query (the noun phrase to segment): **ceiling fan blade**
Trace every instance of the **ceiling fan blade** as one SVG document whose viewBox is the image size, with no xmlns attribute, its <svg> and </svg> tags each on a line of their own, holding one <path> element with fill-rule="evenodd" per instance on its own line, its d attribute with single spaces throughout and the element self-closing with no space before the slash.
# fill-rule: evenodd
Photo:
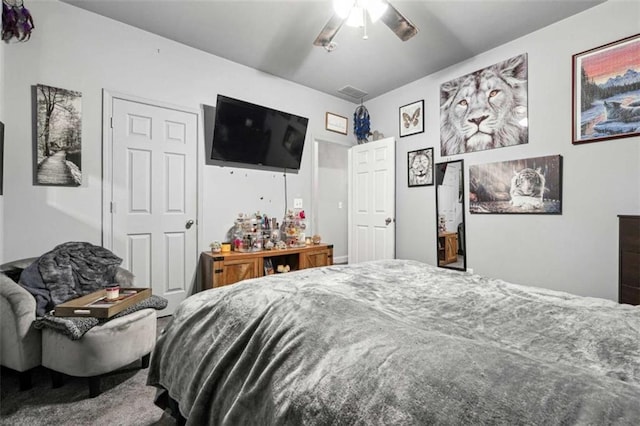
<svg viewBox="0 0 640 426">
<path fill-rule="evenodd" d="M 325 46 L 329 45 L 332 40 L 342 26 L 346 19 L 340 18 L 335 12 L 333 15 L 321 31 L 315 40 L 313 44 L 316 46 Z"/>
<path fill-rule="evenodd" d="M 416 35 L 418 31 L 417 27 L 416 27 L 394 7 L 388 2 L 388 8 L 379 20 L 383 21 L 402 41 L 406 41 Z"/>
</svg>

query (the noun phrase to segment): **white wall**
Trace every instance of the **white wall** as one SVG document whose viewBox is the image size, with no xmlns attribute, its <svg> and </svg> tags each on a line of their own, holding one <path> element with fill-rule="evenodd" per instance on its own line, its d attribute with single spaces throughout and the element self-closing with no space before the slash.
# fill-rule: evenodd
<svg viewBox="0 0 640 426">
<path fill-rule="evenodd" d="M 41 254 L 66 240 L 80 240 L 101 244 L 102 88 L 200 111 L 200 104 L 215 105 L 217 93 L 221 93 L 308 117 L 309 125 L 300 173 L 288 175 L 288 202 L 290 207 L 294 198 L 301 197 L 308 204 L 311 200 L 311 146 L 314 137 L 327 138 L 324 123 L 326 110 L 348 117 L 355 106 L 351 103 L 228 61 L 56 1 L 32 1 L 29 5 L 36 27 L 28 43 L 9 44 L 5 48 L 6 89 L 1 98 L 12 107 L 6 109 L 4 222 L 0 229 L 0 248 L 4 247 L 4 256 L 0 253 L 0 261 Z M 75 188 L 32 186 L 31 85 L 44 84 L 82 92 L 82 161 L 83 185 Z M 282 172 L 278 172 L 205 166 L 204 142 L 200 141 L 198 161 L 202 171 L 199 183 L 201 230 L 200 248 L 205 251 L 212 240 L 222 240 L 239 212 L 251 213 L 258 211 L 281 218 L 284 212 L 284 184 Z M 337 136 L 332 133 L 329 138 L 351 140 L 353 136 Z"/>
<path fill-rule="evenodd" d="M 323 143 L 319 140 L 318 155 L 317 188 L 317 198 L 324 201 L 317 209 L 317 228 L 314 232 L 319 233 L 324 241 L 330 242 L 334 245 L 333 256 L 335 263 L 346 263 L 348 259 L 348 209 L 348 190 L 347 186 L 348 178 L 348 153 L 350 146 L 333 143 Z"/>
<path fill-rule="evenodd" d="M 617 250 L 618 214 L 640 214 L 640 138 L 636 137 L 572 146 L 571 141 L 571 55 L 639 33 L 640 1 L 610 1 L 584 12 L 376 98 L 366 104 L 374 120 L 371 126 L 389 136 L 398 136 L 398 107 L 421 99 L 425 99 L 425 133 L 397 139 L 397 257 L 416 259 L 436 264 L 435 238 L 436 228 L 434 187 L 406 188 L 407 151 L 435 146 L 436 162 L 452 159 L 463 159 L 465 163 L 465 187 L 468 194 L 468 167 L 473 164 L 558 154 L 563 155 L 563 212 L 561 216 L 503 215 L 470 215 L 467 208 L 466 218 L 468 265 L 478 273 L 521 284 L 532 285 L 617 300 L 618 271 Z M 439 158 L 439 88 L 441 83 L 522 53 L 527 53 L 529 66 L 529 144 L 444 158 Z"/>
</svg>

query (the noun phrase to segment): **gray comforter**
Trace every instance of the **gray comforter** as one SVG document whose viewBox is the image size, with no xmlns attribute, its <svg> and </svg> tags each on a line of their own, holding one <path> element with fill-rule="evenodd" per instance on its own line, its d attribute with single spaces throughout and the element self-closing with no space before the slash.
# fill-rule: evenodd
<svg viewBox="0 0 640 426">
<path fill-rule="evenodd" d="M 148 383 L 168 391 L 190 424 L 330 425 L 487 424 L 640 424 L 640 307 L 510 284 L 502 281 L 440 269 L 414 261 L 388 260 L 345 266 L 335 266 L 266 277 L 196 294 L 183 302 L 158 340 L 152 359 Z"/>
</svg>

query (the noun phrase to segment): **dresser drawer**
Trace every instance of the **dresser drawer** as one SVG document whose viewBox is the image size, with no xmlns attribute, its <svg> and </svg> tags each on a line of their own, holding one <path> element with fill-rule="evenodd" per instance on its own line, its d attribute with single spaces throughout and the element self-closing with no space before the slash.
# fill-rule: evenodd
<svg viewBox="0 0 640 426">
<path fill-rule="evenodd" d="M 621 251 L 629 252 L 640 253 L 640 220 L 636 218 L 620 218 L 619 229 L 619 242 Z"/>
<path fill-rule="evenodd" d="M 620 215 L 619 218 L 619 286 L 619 302 L 634 305 L 640 305 L 640 216 L 624 215 Z"/>
<path fill-rule="evenodd" d="M 620 252 L 620 284 L 626 286 L 632 287 L 640 289 L 640 253 L 624 252 Z"/>
<path fill-rule="evenodd" d="M 624 303 L 634 305 L 640 305 L 640 289 L 621 285 L 619 288 L 619 303 Z"/>
</svg>

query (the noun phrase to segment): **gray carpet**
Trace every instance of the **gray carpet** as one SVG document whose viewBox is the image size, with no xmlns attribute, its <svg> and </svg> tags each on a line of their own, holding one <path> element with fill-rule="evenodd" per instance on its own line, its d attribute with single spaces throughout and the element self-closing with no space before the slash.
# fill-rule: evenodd
<svg viewBox="0 0 640 426">
<path fill-rule="evenodd" d="M 124 426 L 153 425 L 166 426 L 175 425 L 174 419 L 153 404 L 155 389 L 146 385 L 147 369 L 141 370 L 139 361 L 102 378 L 102 394 L 95 398 L 90 398 L 87 378 L 65 377 L 64 386 L 52 390 L 50 372 L 41 366 L 32 371 L 32 389 L 25 391 L 19 391 L 18 374 L 10 370 L 3 368 L 0 374 L 0 425 L 24 426 L 51 425 L 120 425 Z M 158 319 L 158 332 L 165 326 L 170 317 L 166 317 Z"/>
</svg>

